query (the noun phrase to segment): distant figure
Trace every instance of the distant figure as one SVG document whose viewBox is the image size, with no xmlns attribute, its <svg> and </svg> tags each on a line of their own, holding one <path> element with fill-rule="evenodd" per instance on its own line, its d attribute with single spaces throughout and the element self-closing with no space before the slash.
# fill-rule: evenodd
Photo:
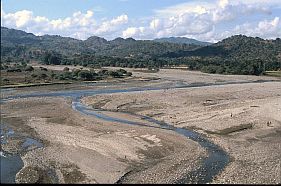
<svg viewBox="0 0 281 186">
<path fill-rule="evenodd" d="M 267 126 L 270 126 L 271 125 L 271 121 L 268 121 L 267 124 Z"/>
<path fill-rule="evenodd" d="M 231 112 L 231 118 L 233 116 Z"/>
</svg>

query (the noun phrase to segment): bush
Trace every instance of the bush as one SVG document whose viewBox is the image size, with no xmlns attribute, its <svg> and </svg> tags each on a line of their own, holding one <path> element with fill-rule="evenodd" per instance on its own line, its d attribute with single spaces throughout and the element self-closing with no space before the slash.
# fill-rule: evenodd
<svg viewBox="0 0 281 186">
<path fill-rule="evenodd" d="M 120 76 L 118 72 L 114 71 L 110 71 L 109 70 L 108 75 L 114 77 L 119 77 Z"/>
<path fill-rule="evenodd" d="M 108 75 L 108 70 L 102 69 L 104 70 L 101 70 L 97 73 L 100 75 Z"/>
<path fill-rule="evenodd" d="M 123 69 L 120 69 L 116 71 L 119 72 L 122 74 L 127 74 L 127 71 Z"/>
<path fill-rule="evenodd" d="M 84 71 L 81 71 L 78 73 L 78 77 L 83 80 L 92 80 L 93 76 L 91 72 L 83 70 Z"/>
<path fill-rule="evenodd" d="M 79 69 L 74 69 L 72 72 L 73 76 L 79 77 L 78 76 L 78 75 L 81 70 Z"/>
<path fill-rule="evenodd" d="M 65 79 L 73 79 L 73 74 L 70 72 L 64 72 L 64 74 L 63 75 Z"/>
<path fill-rule="evenodd" d="M 63 74 L 60 74 L 57 78 L 60 80 L 65 80 L 65 78 Z"/>
<path fill-rule="evenodd" d="M 51 77 L 51 78 L 55 78 L 56 76 L 56 75 L 52 70 Z"/>
<path fill-rule="evenodd" d="M 132 76 L 132 72 L 127 72 L 126 76 L 127 75 L 128 76 Z"/>
<path fill-rule="evenodd" d="M 11 68 L 6 70 L 8 71 L 6 72 L 21 72 L 23 71 L 19 68 Z"/>
<path fill-rule="evenodd" d="M 63 70 L 63 71 L 68 72 L 70 69 L 67 67 L 66 66 Z"/>
<path fill-rule="evenodd" d="M 40 67 L 40 70 L 43 71 L 48 71 L 48 69 L 43 67 Z"/>
<path fill-rule="evenodd" d="M 26 66 L 25 68 L 25 72 L 26 71 L 30 72 L 35 70 L 34 69 L 32 66 Z"/>
<path fill-rule="evenodd" d="M 38 79 L 45 79 L 49 76 L 47 74 L 43 73 L 41 74 L 39 74 Z"/>
</svg>

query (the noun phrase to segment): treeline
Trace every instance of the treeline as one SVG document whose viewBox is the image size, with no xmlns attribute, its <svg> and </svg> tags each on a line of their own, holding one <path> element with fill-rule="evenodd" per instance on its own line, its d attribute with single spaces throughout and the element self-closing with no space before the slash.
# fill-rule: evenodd
<svg viewBox="0 0 281 186">
<path fill-rule="evenodd" d="M 225 59 L 221 57 L 192 57 L 170 58 L 155 58 L 147 60 L 142 59 L 109 57 L 105 56 L 85 55 L 76 55 L 73 57 L 67 57 L 60 54 L 48 52 L 49 53 L 44 54 L 42 60 L 43 64 L 52 65 L 80 65 L 85 67 L 96 68 L 100 68 L 106 66 L 119 67 L 126 68 L 161 68 L 165 67 L 174 66 L 184 65 L 188 66 L 190 70 L 197 70 L 208 73 L 227 74 L 254 75 L 260 75 L 269 70 L 277 70 L 281 69 L 281 63 L 277 60 L 272 60 L 264 61 L 260 59 L 233 60 L 229 59 Z"/>
<path fill-rule="evenodd" d="M 51 51 L 44 53 L 41 59 L 42 63 L 48 65 L 80 65 L 85 67 L 96 68 L 100 68 L 106 66 L 116 67 L 139 68 L 160 68 L 165 66 L 166 65 L 176 65 L 175 60 L 173 59 L 156 58 L 148 59 L 123 58 L 115 57 L 101 56 L 89 55 L 91 54 L 75 55 L 70 57 L 62 55 L 58 53 L 50 52 Z"/>
<path fill-rule="evenodd" d="M 92 67 L 88 70 L 84 70 L 83 68 L 70 70 L 67 66 L 61 71 L 53 70 L 49 70 L 44 67 L 35 68 L 30 65 L 24 63 L 22 64 L 5 65 L 1 64 L 1 76 L 0 85 L 8 85 L 20 83 L 25 83 L 46 82 L 69 81 L 96 81 L 105 79 L 110 78 L 122 78 L 132 76 L 132 73 L 127 71 L 123 69 L 113 70 L 109 70 L 105 69 L 95 70 Z"/>
<path fill-rule="evenodd" d="M 70 71 L 64 68 L 64 72 L 60 74 L 55 74 L 54 77 L 55 79 L 64 80 L 75 80 L 90 81 L 101 80 L 110 77 L 116 78 L 120 78 L 128 76 L 132 76 L 132 73 L 127 71 L 123 69 L 115 70 L 115 71 L 103 69 L 104 70 L 95 71 L 94 69 L 88 70 L 74 69 L 76 70 Z"/>
<path fill-rule="evenodd" d="M 275 70 L 273 71 L 280 70 L 281 68 L 281 63 L 276 60 L 277 61 L 269 61 L 265 62 L 265 61 L 259 59 L 245 60 L 238 61 L 218 58 L 197 58 L 199 59 L 181 58 L 183 59 L 178 59 L 180 62 L 188 66 L 190 70 L 199 70 L 203 72 L 209 73 L 224 74 L 228 74 L 249 75 L 261 75 L 266 71 L 270 70 L 268 71 Z"/>
</svg>

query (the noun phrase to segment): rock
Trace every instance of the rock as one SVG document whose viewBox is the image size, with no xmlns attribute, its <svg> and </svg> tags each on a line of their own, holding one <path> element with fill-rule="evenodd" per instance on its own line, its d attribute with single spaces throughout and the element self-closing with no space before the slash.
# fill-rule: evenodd
<svg viewBox="0 0 281 186">
<path fill-rule="evenodd" d="M 37 183 L 39 180 L 40 176 L 37 170 L 36 171 L 33 167 L 29 166 L 27 167 L 26 167 L 19 171 L 16 176 L 16 183 Z"/>
</svg>

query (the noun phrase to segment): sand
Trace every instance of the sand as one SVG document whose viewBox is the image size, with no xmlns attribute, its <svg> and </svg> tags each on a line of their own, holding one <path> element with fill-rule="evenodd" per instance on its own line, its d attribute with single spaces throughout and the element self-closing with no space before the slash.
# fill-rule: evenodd
<svg viewBox="0 0 281 186">
<path fill-rule="evenodd" d="M 122 176 L 129 171 L 137 169 L 140 170 L 146 168 L 148 164 L 156 163 L 163 158 L 169 157 L 180 160 L 185 160 L 191 170 L 195 169 L 200 158 L 205 156 L 203 149 L 196 143 L 172 132 L 155 128 L 150 128 L 100 121 L 89 116 L 86 116 L 72 110 L 70 100 L 66 100 L 62 98 L 28 98 L 19 100 L 13 100 L 4 104 L 2 109 L 6 111 L 3 115 L 4 120 L 9 124 L 17 131 L 25 130 L 24 132 L 44 142 L 44 148 L 37 149 L 26 153 L 23 157 L 25 167 L 23 169 L 24 171 L 27 167 L 38 168 L 45 170 L 56 170 L 60 183 L 115 183 Z M 76 179 L 67 178 L 67 174 L 71 174 L 74 170 L 83 176 Z M 69 166 L 68 173 L 63 174 L 65 170 L 64 166 Z M 18 179 L 24 177 L 26 173 L 22 176 L 18 176 Z M 177 158 L 180 153 L 185 154 Z M 163 179 L 157 181 L 165 183 Z M 30 127 L 29 131 L 24 128 Z M 170 160 L 169 166 L 173 165 Z M 19 117 L 21 122 L 17 121 Z M 192 155 L 193 159 L 189 159 Z"/>
<path fill-rule="evenodd" d="M 281 148 L 280 142 L 281 138 L 281 82 L 269 82 L 267 83 L 259 83 L 227 85 L 179 89 L 175 90 L 164 90 L 134 93 L 129 93 L 102 95 L 84 98 L 83 102 L 89 105 L 94 105 L 102 100 L 108 100 L 101 108 L 107 110 L 129 111 L 144 115 L 150 116 L 158 120 L 166 122 L 178 127 L 184 127 L 193 129 L 206 135 L 217 144 L 224 148 L 230 155 L 232 160 L 225 170 L 214 181 L 214 183 L 271 183 L 275 184 L 281 182 L 280 168 L 281 156 L 280 158 Z"/>
<path fill-rule="evenodd" d="M 15 131 L 37 139 L 44 143 L 44 147 L 30 151 L 22 155 L 25 167 L 18 174 L 17 179 L 19 183 L 34 180 L 45 172 L 51 170 L 56 175 L 59 183 L 114 183 L 126 174 L 126 183 L 173 183 L 184 175 L 196 169 L 200 164 L 200 160 L 207 155 L 205 150 L 197 143 L 181 136 L 172 131 L 151 127 L 150 123 L 140 121 L 149 126 L 135 126 L 100 120 L 90 116 L 84 115 L 72 109 L 70 99 L 52 97 L 54 98 L 28 98 L 8 101 L 1 105 L 1 118 L 4 123 L 12 127 Z M 178 127 L 189 128 L 205 135 L 210 140 L 222 147 L 231 156 L 231 161 L 224 171 L 214 179 L 212 183 L 281 183 L 280 169 L 281 111 L 281 82 L 275 82 L 225 85 L 205 87 L 190 88 L 113 94 L 83 98 L 83 103 L 99 108 L 105 109 L 107 115 L 135 121 L 141 120 L 121 111 L 125 111 L 150 116 L 160 121 L 164 121 Z M 250 76 L 214 75 L 188 71 L 166 69 L 156 73 L 133 72 L 134 77 L 128 85 L 120 84 L 129 80 L 120 80 L 114 83 L 113 88 L 134 87 L 147 85 L 156 86 L 169 83 L 192 84 L 199 84 L 241 82 L 264 80 L 279 80 L 271 77 Z M 99 89 L 104 85 L 76 85 L 52 86 L 23 88 L 5 92 L 4 96 L 21 93 L 44 92 L 77 89 Z M 42 181 L 48 184 L 48 179 Z"/>
</svg>

